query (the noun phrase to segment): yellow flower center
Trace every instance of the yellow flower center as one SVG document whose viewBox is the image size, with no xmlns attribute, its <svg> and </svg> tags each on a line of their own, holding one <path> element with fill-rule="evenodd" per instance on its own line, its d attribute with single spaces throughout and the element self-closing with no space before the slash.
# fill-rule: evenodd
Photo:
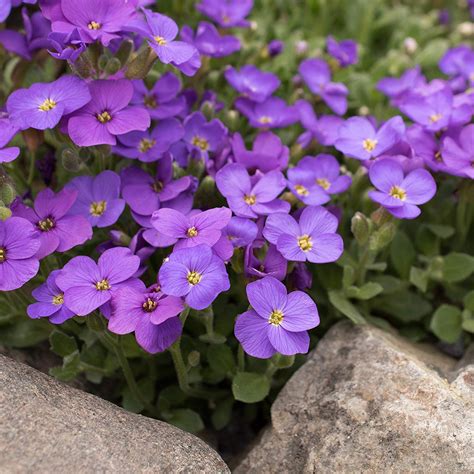
<svg viewBox="0 0 474 474">
<path fill-rule="evenodd" d="M 147 95 L 149 96 L 145 96 L 144 101 L 145 106 L 149 108 L 155 108 L 157 107 L 157 103 L 155 97 L 152 95 Z"/>
<path fill-rule="evenodd" d="M 95 21 L 91 21 L 88 25 L 88 29 L 93 30 L 99 30 L 101 28 L 101 24 Z"/>
<path fill-rule="evenodd" d="M 437 114 L 432 114 L 429 118 L 429 119 L 431 123 L 435 123 L 442 119 L 443 115 L 439 113 L 435 113 Z"/>
<path fill-rule="evenodd" d="M 327 179 L 323 178 L 318 178 L 317 180 L 316 178 L 316 183 L 325 190 L 328 190 L 331 185 L 329 181 Z"/>
<path fill-rule="evenodd" d="M 249 205 L 254 205 L 256 202 L 256 196 L 254 195 L 245 195 L 244 198 L 243 197 L 245 203 Z"/>
<path fill-rule="evenodd" d="M 313 245 L 312 240 L 310 236 L 308 234 L 298 237 L 298 245 L 303 252 L 306 252 L 312 249 Z"/>
<path fill-rule="evenodd" d="M 193 286 L 197 284 L 201 281 L 202 277 L 203 276 L 199 273 L 194 271 L 189 271 L 187 275 L 187 281 Z"/>
<path fill-rule="evenodd" d="M 46 232 L 54 228 L 56 226 L 55 225 L 54 221 L 50 218 L 49 217 L 47 218 L 42 220 L 37 223 L 38 228 L 42 231 L 45 232 Z"/>
<path fill-rule="evenodd" d="M 375 148 L 378 142 L 377 140 L 368 138 L 363 141 L 363 148 L 368 152 L 372 152 Z"/>
<path fill-rule="evenodd" d="M 97 120 L 101 123 L 105 123 L 109 122 L 112 118 L 109 112 L 108 111 L 104 111 L 101 113 L 96 115 Z"/>
<path fill-rule="evenodd" d="M 441 151 L 437 151 L 434 156 L 436 161 L 438 162 L 442 162 L 442 160 Z"/>
<path fill-rule="evenodd" d="M 163 46 L 167 44 L 167 42 L 163 37 L 159 36 L 155 36 L 154 39 L 157 44 L 161 46 Z"/>
<path fill-rule="evenodd" d="M 52 301 L 53 305 L 58 305 L 58 306 L 63 304 L 64 302 L 64 295 L 65 294 L 61 293 L 52 298 Z"/>
<path fill-rule="evenodd" d="M 110 289 L 111 287 L 107 279 L 102 279 L 101 281 L 97 282 L 96 282 L 95 286 L 97 290 L 101 291 L 105 291 Z"/>
<path fill-rule="evenodd" d="M 92 202 L 90 206 L 90 214 L 95 217 L 99 217 L 104 214 L 105 211 L 107 207 L 107 202 L 105 201 L 98 201 L 96 202 Z"/>
<path fill-rule="evenodd" d="M 392 186 L 392 187 L 390 190 L 389 195 L 394 198 L 403 201 L 406 199 L 406 191 L 403 189 L 397 186 Z"/>
<path fill-rule="evenodd" d="M 190 237 L 196 237 L 198 235 L 198 231 L 197 231 L 196 227 L 193 226 L 187 230 L 187 236 Z"/>
<path fill-rule="evenodd" d="M 207 151 L 209 148 L 209 142 L 205 139 L 198 136 L 194 136 L 196 137 L 193 137 L 192 142 L 193 145 L 199 148 L 203 151 Z"/>
<path fill-rule="evenodd" d="M 150 298 L 146 298 L 148 299 L 143 303 L 142 307 L 145 312 L 152 312 L 156 309 L 157 305 L 157 302 Z"/>
<path fill-rule="evenodd" d="M 4 247 L 0 247 L 0 263 L 3 263 L 6 259 L 6 249 Z"/>
<path fill-rule="evenodd" d="M 280 310 L 273 310 L 268 320 L 269 323 L 275 326 L 279 326 L 282 322 L 284 318 L 284 315 L 282 311 Z"/>
<path fill-rule="evenodd" d="M 47 98 L 43 103 L 38 106 L 38 109 L 41 111 L 49 111 L 55 108 L 57 104 L 55 101 L 49 98 Z"/>
<path fill-rule="evenodd" d="M 272 118 L 268 116 L 262 116 L 257 120 L 262 124 L 268 124 L 272 123 Z"/>
<path fill-rule="evenodd" d="M 308 196 L 309 194 L 309 192 L 305 186 L 298 184 L 294 186 L 296 193 L 301 196 Z"/>
<path fill-rule="evenodd" d="M 139 152 L 144 153 L 148 151 L 156 144 L 156 140 L 152 140 L 144 138 L 144 139 L 141 140 L 138 146 L 138 148 Z"/>
</svg>

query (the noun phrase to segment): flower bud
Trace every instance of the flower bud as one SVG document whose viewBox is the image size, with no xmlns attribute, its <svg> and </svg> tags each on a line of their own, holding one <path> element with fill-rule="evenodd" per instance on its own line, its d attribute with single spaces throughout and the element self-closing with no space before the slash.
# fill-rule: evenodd
<svg viewBox="0 0 474 474">
<path fill-rule="evenodd" d="M 125 75 L 129 79 L 143 79 L 147 75 L 154 63 L 157 58 L 156 54 L 153 51 L 149 46 L 147 46 L 135 56 L 135 58 L 131 60 L 129 64 Z"/>
<path fill-rule="evenodd" d="M 123 232 L 124 231 L 116 230 L 111 230 L 109 233 L 111 239 L 114 244 L 119 245 L 127 246 L 129 245 L 131 241 L 131 237 Z"/>
<path fill-rule="evenodd" d="M 201 107 L 201 112 L 203 113 L 207 120 L 211 120 L 214 116 L 214 104 L 210 101 L 205 100 L 207 101 L 204 101 Z"/>
<path fill-rule="evenodd" d="M 403 46 L 405 50 L 408 55 L 412 55 L 416 52 L 418 48 L 418 44 L 416 40 L 415 39 L 411 37 L 406 37 L 403 43 Z"/>
<path fill-rule="evenodd" d="M 396 225 L 392 222 L 388 222 L 383 224 L 380 228 L 371 235 L 370 240 L 369 246 L 371 250 L 375 251 L 379 251 L 387 246 L 393 239 L 395 235 L 396 231 Z"/>
<path fill-rule="evenodd" d="M 106 67 L 109 60 L 109 58 L 106 54 L 102 54 L 98 59 L 98 66 L 101 71 L 104 71 Z"/>
<path fill-rule="evenodd" d="M 5 207 L 1 207 L 0 205 L 0 220 L 4 221 L 11 217 L 12 213 L 10 209 Z"/>
<path fill-rule="evenodd" d="M 194 367 L 198 366 L 200 362 L 200 354 L 198 351 L 192 350 L 188 355 L 188 362 L 189 366 Z"/>
<path fill-rule="evenodd" d="M 107 63 L 105 67 L 105 72 L 110 75 L 113 75 L 117 73 L 121 69 L 122 65 L 119 59 L 115 58 L 110 58 Z"/>
<path fill-rule="evenodd" d="M 123 66 L 127 63 L 134 48 L 134 44 L 132 40 L 126 39 L 124 40 L 123 40 L 119 48 L 116 53 L 115 57 L 119 60 L 121 65 Z"/>
<path fill-rule="evenodd" d="M 78 154 L 71 148 L 67 148 L 62 151 L 61 156 L 62 164 L 64 168 L 68 171 L 75 172 L 79 171 L 81 167 L 81 160 Z"/>
<path fill-rule="evenodd" d="M 359 245 L 364 245 L 367 243 L 370 233 L 370 225 L 369 221 L 365 215 L 359 212 L 356 212 L 351 221 L 351 230 L 356 240 Z"/>
<path fill-rule="evenodd" d="M 14 188 L 11 184 L 7 183 L 3 183 L 0 188 L 0 199 L 4 204 L 9 205 L 12 203 L 16 196 L 16 193 Z"/>
</svg>

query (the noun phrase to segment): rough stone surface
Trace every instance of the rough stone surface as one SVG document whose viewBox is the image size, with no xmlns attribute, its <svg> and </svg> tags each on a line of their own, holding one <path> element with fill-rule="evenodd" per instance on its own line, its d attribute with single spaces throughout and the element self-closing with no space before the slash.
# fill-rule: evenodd
<svg viewBox="0 0 474 474">
<path fill-rule="evenodd" d="M 259 473 L 355 473 L 403 472 L 440 473 L 474 472 L 474 365 L 459 367 L 454 360 L 429 348 L 414 345 L 398 337 L 371 327 L 355 327 L 348 323 L 340 323 L 331 329 L 305 363 L 287 383 L 272 407 L 272 426 L 266 429 L 261 438 L 236 470 L 236 474 Z"/>
<path fill-rule="evenodd" d="M 128 412 L 106 401 L 58 382 L 52 378 L 0 354 L 0 473 L 20 473 L 151 473 L 222 473 L 230 471 L 216 452 L 201 440 L 165 423 Z"/>
</svg>

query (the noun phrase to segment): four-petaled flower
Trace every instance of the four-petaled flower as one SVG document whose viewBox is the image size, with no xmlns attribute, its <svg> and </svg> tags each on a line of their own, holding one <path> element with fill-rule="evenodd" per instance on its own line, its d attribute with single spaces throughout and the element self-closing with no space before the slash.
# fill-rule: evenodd
<svg viewBox="0 0 474 474">
<path fill-rule="evenodd" d="M 288 294 L 284 284 L 272 277 L 267 277 L 247 285 L 247 296 L 252 308 L 240 315 L 237 319 L 235 327 L 235 335 L 246 352 L 252 356 L 259 358 L 268 358 L 278 352 L 284 355 L 292 355 L 298 353 L 306 353 L 309 348 L 309 337 L 307 330 L 314 328 L 319 324 L 319 317 L 316 305 L 308 295 L 300 291 L 295 291 Z"/>
</svg>

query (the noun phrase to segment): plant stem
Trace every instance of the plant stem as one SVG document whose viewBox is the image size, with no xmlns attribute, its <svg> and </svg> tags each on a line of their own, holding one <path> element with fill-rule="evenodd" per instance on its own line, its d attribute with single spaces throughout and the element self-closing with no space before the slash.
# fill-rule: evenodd
<svg viewBox="0 0 474 474">
<path fill-rule="evenodd" d="M 36 158 L 36 154 L 34 151 L 30 151 L 30 162 L 28 175 L 27 182 L 28 187 L 31 188 L 34 178 L 35 172 Z"/>
</svg>

